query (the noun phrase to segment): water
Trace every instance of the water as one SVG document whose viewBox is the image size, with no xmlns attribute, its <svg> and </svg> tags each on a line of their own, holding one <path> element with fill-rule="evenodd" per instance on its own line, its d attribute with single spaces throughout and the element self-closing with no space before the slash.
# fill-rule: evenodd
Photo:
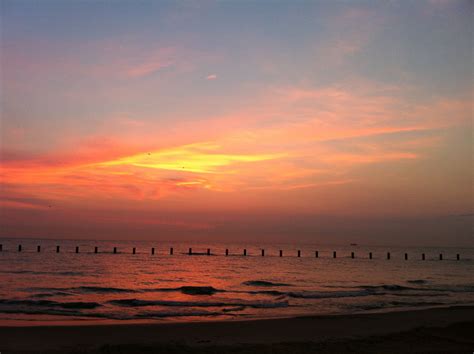
<svg viewBox="0 0 474 354">
<path fill-rule="evenodd" d="M 3 250 L 0 254 L 0 324 L 7 325 L 116 323 L 135 322 L 233 320 L 327 314 L 342 314 L 470 304 L 474 304 L 474 249 L 398 248 L 358 246 L 279 245 L 162 243 L 141 241 L 71 241 L 2 239 Z M 194 252 L 205 253 L 210 247 L 212 255 L 186 255 L 190 246 Z M 174 247 L 174 255 L 169 255 L 169 247 Z M 17 251 L 18 244 L 23 244 L 22 252 Z M 386 259 L 386 252 L 391 252 L 391 260 Z M 426 261 L 421 260 L 421 253 L 426 253 Z M 56 253 L 56 244 L 61 246 L 60 253 Z M 132 247 L 137 247 L 137 254 L 132 254 Z M 36 246 L 41 244 L 41 252 L 37 253 Z M 265 257 L 261 256 L 261 248 L 265 248 Z M 333 259 L 333 250 L 337 250 L 337 258 Z M 368 259 L 369 252 L 373 252 L 373 260 Z M 113 254 L 113 247 L 118 248 L 118 254 Z M 315 250 L 319 250 L 319 258 L 315 258 Z M 458 253 L 462 256 L 460 261 L 455 260 Z M 100 254 L 93 254 L 97 245 Z M 246 247 L 248 256 L 241 256 Z M 155 247 L 155 255 L 151 254 L 151 247 Z M 231 255 L 224 256 L 227 247 Z M 405 252 L 409 254 L 409 260 L 404 259 Z M 443 253 L 443 261 L 439 260 L 439 253 Z M 76 246 L 80 246 L 79 253 L 75 253 Z M 297 257 L 297 250 L 301 250 L 301 257 Z M 351 252 L 355 252 L 355 259 L 351 259 Z M 279 258 L 280 248 L 285 253 Z"/>
</svg>

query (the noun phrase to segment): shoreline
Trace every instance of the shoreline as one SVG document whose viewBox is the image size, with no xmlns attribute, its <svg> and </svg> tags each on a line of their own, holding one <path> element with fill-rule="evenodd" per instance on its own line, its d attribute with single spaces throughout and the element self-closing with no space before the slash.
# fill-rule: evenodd
<svg viewBox="0 0 474 354">
<path fill-rule="evenodd" d="M 0 326 L 0 350 L 5 353 L 77 352 L 86 353 L 99 353 L 106 349 L 108 353 L 131 353 L 160 351 L 174 353 L 185 351 L 209 353 L 222 352 L 231 348 L 233 352 L 242 353 L 266 350 L 270 347 L 277 352 L 287 352 L 278 349 L 304 353 L 332 347 L 356 345 L 354 350 L 377 342 L 379 352 L 390 352 L 391 348 L 398 342 L 398 352 L 407 352 L 408 347 L 421 349 L 433 343 L 437 343 L 433 349 L 425 352 L 460 352 L 474 349 L 474 339 L 469 339 L 474 329 L 474 306 L 453 306 L 449 307 L 405 311 L 343 315 L 330 315 L 295 317 L 291 318 L 224 321 L 127 324 L 74 325 L 60 326 L 26 326 L 22 327 Z M 367 346 L 363 352 L 371 352 Z M 407 348 L 399 348 L 404 344 Z"/>
</svg>

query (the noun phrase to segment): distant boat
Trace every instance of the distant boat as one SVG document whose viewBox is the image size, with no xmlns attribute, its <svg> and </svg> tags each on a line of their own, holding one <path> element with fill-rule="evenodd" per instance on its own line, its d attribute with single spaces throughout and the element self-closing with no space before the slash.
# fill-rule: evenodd
<svg viewBox="0 0 474 354">
<path fill-rule="evenodd" d="M 354 246 L 358 246 L 358 244 L 356 243 L 352 243 L 349 245 Z"/>
</svg>

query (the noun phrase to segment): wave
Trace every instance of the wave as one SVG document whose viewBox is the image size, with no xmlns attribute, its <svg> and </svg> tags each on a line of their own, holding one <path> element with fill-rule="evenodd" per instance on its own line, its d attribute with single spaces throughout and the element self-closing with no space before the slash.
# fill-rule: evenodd
<svg viewBox="0 0 474 354">
<path fill-rule="evenodd" d="M 4 299 L 0 299 L 0 306 L 6 306 L 41 307 L 58 307 L 66 309 L 94 309 L 103 305 L 96 302 L 59 302 L 48 300 L 18 300 Z"/>
<path fill-rule="evenodd" d="M 407 280 L 407 283 L 414 284 L 427 284 L 428 282 L 427 280 L 421 279 L 417 279 L 413 280 Z"/>
<path fill-rule="evenodd" d="M 225 292 L 225 290 L 220 290 L 215 288 L 211 286 L 180 286 L 182 287 L 170 288 L 151 288 L 139 289 L 143 292 L 180 292 L 187 295 L 212 295 L 218 292 Z"/>
<path fill-rule="evenodd" d="M 364 290 L 358 291 L 332 291 L 328 292 L 318 291 L 311 291 L 291 292 L 287 293 L 288 296 L 293 298 L 310 299 L 319 299 L 332 298 L 353 297 L 357 297 L 373 295 L 370 291 Z"/>
<path fill-rule="evenodd" d="M 19 270 L 17 271 L 1 271 L 1 273 L 14 274 L 22 274 L 41 275 L 45 275 L 64 276 L 83 276 L 87 274 L 83 272 L 64 271 L 60 272 L 36 271 L 28 270 Z"/>
<path fill-rule="evenodd" d="M 219 301 L 182 301 L 160 300 L 123 299 L 119 299 L 117 300 L 111 300 L 107 302 L 113 305 L 125 307 L 133 307 L 156 306 L 183 307 L 215 307 L 242 306 L 254 308 L 271 308 L 288 307 L 289 305 L 288 301 L 271 302 L 263 301 L 249 301 L 241 300 Z"/>
<path fill-rule="evenodd" d="M 241 284 L 249 286 L 265 287 L 269 287 L 288 286 L 292 286 L 289 284 L 283 283 L 279 283 L 267 281 L 259 280 L 253 280 L 249 281 L 246 281 Z"/>
<path fill-rule="evenodd" d="M 193 317 L 216 316 L 223 316 L 221 315 L 229 316 L 229 314 L 222 312 L 200 310 L 198 311 L 194 310 L 178 311 L 147 311 L 134 314 L 128 314 L 113 312 L 108 312 L 84 313 L 76 310 L 58 309 L 50 309 L 46 308 L 34 309 L 18 308 L 20 309 L 4 309 L 0 307 L 0 313 L 9 314 L 45 315 L 76 317 L 119 320 L 150 319 L 158 319 L 170 317 Z"/>
<path fill-rule="evenodd" d="M 357 305 L 352 305 L 349 307 L 367 311 L 370 310 L 385 309 L 401 307 L 408 307 L 439 306 L 448 305 L 443 302 L 427 302 L 419 301 L 415 302 L 401 301 L 391 301 L 389 302 L 382 302 L 369 304 Z"/>
</svg>

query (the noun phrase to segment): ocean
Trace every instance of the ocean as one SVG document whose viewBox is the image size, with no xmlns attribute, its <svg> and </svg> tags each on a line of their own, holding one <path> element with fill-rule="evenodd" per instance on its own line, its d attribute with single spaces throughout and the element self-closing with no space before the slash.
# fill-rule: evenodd
<svg viewBox="0 0 474 354">
<path fill-rule="evenodd" d="M 0 239 L 0 325 L 88 324 L 133 323 L 164 321 L 200 321 L 233 320 L 378 312 L 460 305 L 474 304 L 474 248 L 453 248 L 389 247 L 358 245 L 337 246 L 282 244 L 179 243 L 175 242 Z M 194 255 L 188 255 L 190 247 Z"/>
</svg>

